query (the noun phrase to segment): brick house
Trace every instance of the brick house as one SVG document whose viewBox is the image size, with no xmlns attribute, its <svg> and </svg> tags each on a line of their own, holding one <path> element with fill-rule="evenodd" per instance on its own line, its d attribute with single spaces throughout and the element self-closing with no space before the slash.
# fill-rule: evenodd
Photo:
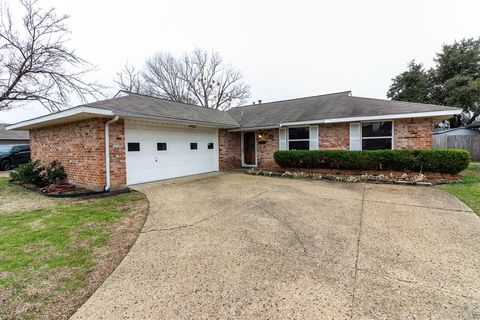
<svg viewBox="0 0 480 320">
<path fill-rule="evenodd" d="M 340 149 L 349 150 L 395 149 L 427 149 L 432 147 L 432 123 L 449 118 L 460 113 L 461 109 L 432 105 L 355 97 L 349 92 L 344 92 L 238 107 L 224 112 L 132 93 L 121 92 L 116 97 L 76 107 L 53 114 L 25 121 L 9 126 L 9 130 L 29 130 L 32 158 L 47 162 L 57 159 L 66 167 L 69 180 L 73 183 L 95 189 L 118 189 L 133 184 L 221 170 L 254 167 L 270 168 L 276 166 L 272 154 L 277 150 L 301 149 L 314 150 Z"/>
</svg>

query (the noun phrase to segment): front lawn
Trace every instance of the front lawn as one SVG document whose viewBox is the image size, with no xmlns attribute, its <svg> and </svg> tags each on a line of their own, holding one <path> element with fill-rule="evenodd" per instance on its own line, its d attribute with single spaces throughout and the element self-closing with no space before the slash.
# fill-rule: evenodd
<svg viewBox="0 0 480 320">
<path fill-rule="evenodd" d="M 476 163 L 471 163 L 467 169 L 461 172 L 462 180 L 460 183 L 455 183 L 438 187 L 454 195 L 472 209 L 476 214 L 480 216 L 480 163 Z"/>
<path fill-rule="evenodd" d="M 10 185 L 7 178 L 0 178 L 0 318 L 31 319 L 43 318 L 48 319 L 64 319 L 69 317 L 94 291 L 114 269 L 123 258 L 135 241 L 143 225 L 148 209 L 148 203 L 143 193 L 133 192 L 103 198 L 77 201 L 71 200 L 50 199 L 17 186 Z"/>
</svg>

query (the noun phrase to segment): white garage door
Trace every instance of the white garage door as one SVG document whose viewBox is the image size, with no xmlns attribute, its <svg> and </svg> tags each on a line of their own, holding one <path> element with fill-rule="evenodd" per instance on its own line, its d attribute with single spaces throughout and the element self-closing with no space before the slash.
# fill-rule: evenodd
<svg viewBox="0 0 480 320">
<path fill-rule="evenodd" d="M 125 123 L 126 151 L 127 184 L 134 184 L 216 171 L 218 171 L 218 134 L 216 129 L 204 128 L 193 128 L 185 126 L 163 126 L 130 121 Z"/>
</svg>

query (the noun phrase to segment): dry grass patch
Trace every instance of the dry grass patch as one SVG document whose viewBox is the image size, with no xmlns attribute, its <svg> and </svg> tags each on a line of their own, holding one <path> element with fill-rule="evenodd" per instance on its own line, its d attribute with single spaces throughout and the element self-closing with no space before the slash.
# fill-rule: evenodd
<svg viewBox="0 0 480 320">
<path fill-rule="evenodd" d="M 29 191 L 22 187 L 9 184 L 8 181 L 8 177 L 0 177 L 0 215 L 14 212 L 19 211 L 23 211 L 32 210 L 38 208 L 44 208 L 52 206 L 59 202 L 41 195 L 37 193 Z"/>
</svg>

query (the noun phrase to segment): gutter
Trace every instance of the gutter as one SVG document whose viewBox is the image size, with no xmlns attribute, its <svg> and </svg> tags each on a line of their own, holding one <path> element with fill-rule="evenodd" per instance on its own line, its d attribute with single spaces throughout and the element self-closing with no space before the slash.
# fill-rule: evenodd
<svg viewBox="0 0 480 320">
<path fill-rule="evenodd" d="M 246 127 L 231 129 L 227 131 L 231 132 L 237 132 L 248 131 L 252 131 L 268 129 L 275 129 L 279 128 L 279 125 L 271 125 L 273 126 L 268 126 L 250 127 Z"/>
<path fill-rule="evenodd" d="M 111 184 L 110 169 L 110 160 L 109 135 L 109 131 L 110 125 L 118 121 L 119 120 L 119 116 L 115 116 L 114 118 L 110 120 L 105 123 L 105 158 L 106 180 L 105 191 L 110 191 Z"/>
<path fill-rule="evenodd" d="M 281 123 L 279 127 L 306 125 L 335 123 L 350 122 L 372 121 L 383 120 L 390 120 L 411 118 L 430 117 L 440 117 L 451 116 L 456 115 L 462 112 L 461 108 L 456 110 L 435 111 L 423 112 L 410 113 L 396 114 L 385 115 L 363 116 L 354 117 L 336 118 L 325 119 L 319 120 L 309 120 L 305 121 L 291 122 Z"/>
</svg>

